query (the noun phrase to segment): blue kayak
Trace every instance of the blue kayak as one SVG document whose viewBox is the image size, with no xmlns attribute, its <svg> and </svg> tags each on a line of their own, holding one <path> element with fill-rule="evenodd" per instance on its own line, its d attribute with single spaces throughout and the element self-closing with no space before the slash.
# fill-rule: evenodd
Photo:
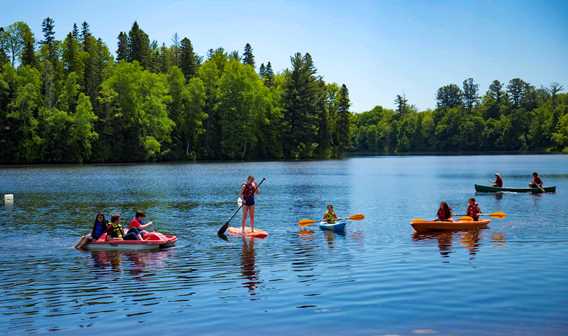
<svg viewBox="0 0 568 336">
<path fill-rule="evenodd" d="M 335 223 L 333 223 L 331 224 L 324 221 L 320 222 L 319 225 L 320 228 L 326 230 L 341 231 L 345 230 L 345 225 L 346 227 L 347 221 L 345 220 L 339 220 Z"/>
</svg>

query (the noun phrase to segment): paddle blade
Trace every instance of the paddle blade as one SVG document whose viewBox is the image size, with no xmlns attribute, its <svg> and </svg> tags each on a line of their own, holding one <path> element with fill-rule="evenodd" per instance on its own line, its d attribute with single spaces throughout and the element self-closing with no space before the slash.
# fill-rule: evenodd
<svg viewBox="0 0 568 336">
<path fill-rule="evenodd" d="M 347 218 L 350 220 L 362 220 L 366 217 L 362 214 L 355 214 L 350 216 Z"/>
<path fill-rule="evenodd" d="M 218 230 L 217 235 L 221 237 L 222 236 L 224 235 L 229 226 L 229 223 L 228 222 L 226 223 Z"/>
<path fill-rule="evenodd" d="M 302 220 L 298 221 L 298 225 L 302 226 L 314 224 L 314 223 L 318 222 L 318 220 L 308 219 L 300 219 Z"/>
<path fill-rule="evenodd" d="M 491 217 L 496 218 L 503 219 L 507 217 L 507 214 L 503 212 L 495 212 L 488 215 Z"/>
<path fill-rule="evenodd" d="M 416 223 L 427 222 L 427 220 L 422 218 L 413 218 L 411 221 L 412 224 Z"/>
<path fill-rule="evenodd" d="M 463 216 L 458 219 L 461 221 L 473 221 L 474 219 L 470 216 Z"/>
</svg>

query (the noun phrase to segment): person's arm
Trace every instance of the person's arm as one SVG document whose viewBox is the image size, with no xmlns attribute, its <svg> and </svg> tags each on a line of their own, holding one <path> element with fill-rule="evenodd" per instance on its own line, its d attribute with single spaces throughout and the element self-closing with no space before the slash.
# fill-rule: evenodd
<svg viewBox="0 0 568 336">
<path fill-rule="evenodd" d="M 256 181 L 254 185 L 255 191 L 254 193 L 256 194 L 260 194 L 260 189 L 258 185 L 256 183 Z"/>
<path fill-rule="evenodd" d="M 140 225 L 140 229 L 144 229 L 149 226 L 153 224 L 153 222 L 151 221 L 146 224 L 142 224 Z"/>
</svg>

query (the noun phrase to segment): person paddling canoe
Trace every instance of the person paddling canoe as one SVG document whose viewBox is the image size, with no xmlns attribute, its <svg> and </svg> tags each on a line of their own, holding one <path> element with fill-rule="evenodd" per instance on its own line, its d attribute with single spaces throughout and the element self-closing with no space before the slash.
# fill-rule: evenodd
<svg viewBox="0 0 568 336">
<path fill-rule="evenodd" d="M 537 172 L 533 172 L 532 175 L 532 179 L 530 183 L 529 182 L 529 187 L 533 188 L 537 188 L 541 190 L 542 191 L 544 191 L 543 185 L 543 181 L 542 180 Z"/>
<path fill-rule="evenodd" d="M 254 224 L 255 202 L 255 195 L 261 192 L 253 176 L 248 176 L 247 181 L 241 186 L 240 196 L 242 200 L 243 204 L 242 228 L 242 232 L 245 232 L 246 223 L 247 215 L 250 219 L 251 232 L 254 232 Z"/>
<path fill-rule="evenodd" d="M 500 173 L 495 173 L 495 181 L 493 181 L 493 187 L 497 187 L 502 188 L 504 184 L 503 181 L 503 179 Z"/>
</svg>

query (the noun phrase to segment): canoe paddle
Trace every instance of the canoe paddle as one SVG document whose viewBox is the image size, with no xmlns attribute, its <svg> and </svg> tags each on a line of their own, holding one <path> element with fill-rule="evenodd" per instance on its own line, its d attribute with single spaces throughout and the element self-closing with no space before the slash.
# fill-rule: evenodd
<svg viewBox="0 0 568 336">
<path fill-rule="evenodd" d="M 306 219 L 302 219 L 298 221 L 298 225 L 303 226 L 305 226 L 320 222 L 321 220 Z M 366 217 L 362 214 L 355 214 L 343 219 L 350 220 L 362 220 Z"/>
<path fill-rule="evenodd" d="M 243 204 L 241 200 L 240 202 L 238 201 L 239 208 L 238 206 L 238 208 L 233 214 L 222 226 L 218 231 L 217 234 L 219 237 L 223 237 L 225 233 L 229 226 L 230 221 L 236 216 L 236 214 L 240 211 L 244 204 Z M 263 178 L 259 184 L 258 183 L 257 187 L 258 189 L 266 179 L 267 178 Z"/>
</svg>

